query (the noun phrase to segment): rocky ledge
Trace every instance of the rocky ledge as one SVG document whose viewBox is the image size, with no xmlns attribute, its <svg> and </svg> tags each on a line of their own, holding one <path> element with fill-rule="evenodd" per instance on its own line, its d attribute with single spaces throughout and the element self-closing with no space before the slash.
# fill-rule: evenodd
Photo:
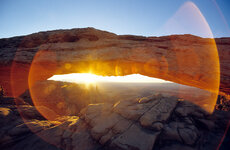
<svg viewBox="0 0 230 150">
<path fill-rule="evenodd" d="M 22 149 L 26 150 L 37 149 L 51 149 L 55 150 L 59 149 L 72 150 L 101 150 L 105 149 L 124 150 L 177 150 L 181 149 L 188 150 L 198 149 L 205 150 L 213 150 L 218 148 L 222 144 L 220 148 L 229 148 L 229 136 L 225 135 L 225 131 L 230 118 L 230 111 L 215 110 L 213 114 L 209 114 L 199 107 L 191 103 L 175 97 L 166 97 L 158 94 L 131 100 L 119 101 L 115 103 L 105 103 L 91 104 L 84 108 L 75 116 L 64 116 L 60 117 L 54 121 L 49 121 L 44 118 L 37 112 L 35 107 L 30 105 L 19 99 L 15 99 L 8 97 L 2 97 L 0 103 L 1 103 L 0 112 L 0 149 Z"/>
</svg>

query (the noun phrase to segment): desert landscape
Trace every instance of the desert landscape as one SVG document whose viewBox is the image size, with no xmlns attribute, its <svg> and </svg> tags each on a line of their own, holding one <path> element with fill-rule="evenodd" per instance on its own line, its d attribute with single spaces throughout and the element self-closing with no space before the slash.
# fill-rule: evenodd
<svg viewBox="0 0 230 150">
<path fill-rule="evenodd" d="M 0 69 L 1 73 L 0 80 L 1 89 L 0 106 L 0 149 L 38 149 L 95 150 L 104 149 L 127 150 L 131 149 L 140 150 L 203 149 L 201 150 L 228 149 L 230 136 L 229 134 L 230 104 L 229 96 L 230 92 L 230 38 L 203 38 L 191 35 L 174 35 L 158 37 L 150 37 L 127 35 L 120 35 L 91 28 L 81 28 L 68 30 L 59 30 L 35 33 L 31 35 L 0 39 Z M 168 81 L 164 83 L 135 83 L 100 82 L 87 84 L 55 80 L 51 79 L 55 75 L 63 75 L 73 73 L 87 73 L 92 71 L 95 75 L 106 76 L 122 76 L 136 74 L 162 79 Z"/>
<path fill-rule="evenodd" d="M 154 0 L 22 0 L 0 0 L 0 150 L 230 150 L 230 25 L 230 0 L 225 0 Z"/>
</svg>

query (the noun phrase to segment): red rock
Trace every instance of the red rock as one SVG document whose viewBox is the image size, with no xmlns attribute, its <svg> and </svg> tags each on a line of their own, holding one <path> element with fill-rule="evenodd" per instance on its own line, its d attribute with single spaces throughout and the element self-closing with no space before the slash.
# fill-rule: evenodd
<svg viewBox="0 0 230 150">
<path fill-rule="evenodd" d="M 111 33 L 90 28 L 82 29 L 60 30 L 35 33 L 30 35 L 0 40 L 0 69 L 1 73 L 0 80 L 0 84 L 4 86 L 8 95 L 18 96 L 28 88 L 28 83 L 31 87 L 37 80 L 45 80 L 55 74 L 62 74 L 93 71 L 93 73 L 104 75 L 123 75 L 137 73 L 146 75 L 200 88 L 215 91 L 218 86 L 218 58 L 213 39 L 202 38 L 191 35 L 177 35 L 158 37 L 147 37 L 127 35 L 118 35 Z M 230 38 L 220 38 L 216 40 L 219 56 L 221 69 L 220 90 L 224 92 L 230 93 L 230 54 L 229 50 L 230 44 Z"/>
</svg>

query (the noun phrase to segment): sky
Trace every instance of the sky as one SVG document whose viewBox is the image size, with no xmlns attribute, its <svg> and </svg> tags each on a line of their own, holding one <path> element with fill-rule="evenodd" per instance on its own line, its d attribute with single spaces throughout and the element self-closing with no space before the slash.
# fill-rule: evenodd
<svg viewBox="0 0 230 150">
<path fill-rule="evenodd" d="M 203 37 L 224 37 L 230 37 L 230 31 L 229 27 L 230 23 L 230 0 L 163 0 L 0 0 L 0 38 L 6 38 L 16 36 L 25 35 L 41 31 L 90 27 L 115 33 L 120 35 L 127 34 L 147 36 L 160 36 L 174 34 L 192 34 Z"/>
</svg>

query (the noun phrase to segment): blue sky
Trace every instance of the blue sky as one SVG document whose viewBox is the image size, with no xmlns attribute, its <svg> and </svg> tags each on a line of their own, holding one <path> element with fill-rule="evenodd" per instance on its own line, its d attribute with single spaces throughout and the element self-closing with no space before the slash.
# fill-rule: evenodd
<svg viewBox="0 0 230 150">
<path fill-rule="evenodd" d="M 128 34 L 148 36 L 158 36 L 170 34 L 182 34 L 189 33 L 205 37 L 205 34 L 199 34 L 204 31 L 190 27 L 188 31 L 182 30 L 179 25 L 175 30 L 170 23 L 166 29 L 161 27 L 164 27 L 175 14 L 183 5 L 188 0 L 0 0 L 0 38 L 31 34 L 35 32 L 59 29 L 67 29 L 76 28 L 91 27 L 112 32 L 118 34 Z M 199 9 L 208 23 L 215 38 L 216 37 L 230 37 L 230 31 L 229 27 L 230 21 L 230 0 L 191 0 Z M 179 20 L 179 24 L 192 22 L 188 16 L 178 17 L 183 19 Z"/>
</svg>

